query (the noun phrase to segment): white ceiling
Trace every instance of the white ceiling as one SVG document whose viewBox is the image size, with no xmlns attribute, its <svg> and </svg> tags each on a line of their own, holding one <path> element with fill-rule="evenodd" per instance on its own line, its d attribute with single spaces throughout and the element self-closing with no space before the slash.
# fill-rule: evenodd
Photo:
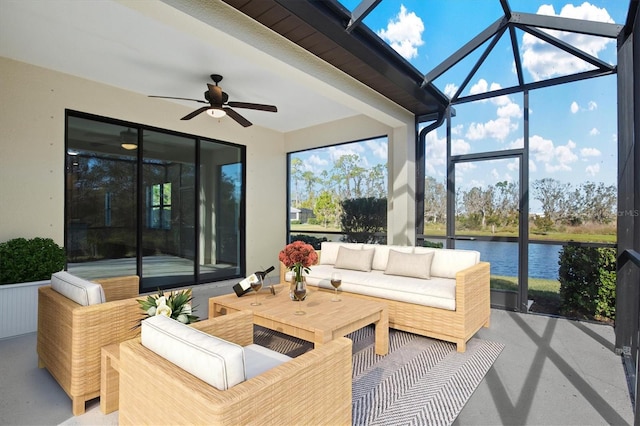
<svg viewBox="0 0 640 426">
<path fill-rule="evenodd" d="M 287 64 L 286 55 L 277 58 L 274 51 L 264 51 L 271 46 L 289 43 L 273 35 L 271 44 L 265 44 L 264 29 L 249 23 L 248 19 L 226 5 L 216 2 L 209 4 L 194 0 L 142 1 L 95 0 L 91 1 L 67 0 L 0 0 L 0 56 L 6 57 L 146 95 L 159 95 L 202 99 L 211 73 L 221 74 L 224 78 L 220 85 L 232 101 L 272 104 L 278 107 L 279 113 L 235 109 L 256 125 L 282 132 L 286 132 L 360 114 L 358 101 L 347 95 L 334 93 L 316 77 L 312 77 Z M 157 102 L 178 102 L 185 105 L 185 114 L 203 105 L 196 102 L 153 100 Z M 192 14 L 197 14 L 199 20 L 168 5 L 170 1 Z M 193 120 L 210 119 L 205 113 Z M 316 79 L 320 84 L 308 84 Z M 296 49 L 288 47 L 295 54 Z"/>
</svg>

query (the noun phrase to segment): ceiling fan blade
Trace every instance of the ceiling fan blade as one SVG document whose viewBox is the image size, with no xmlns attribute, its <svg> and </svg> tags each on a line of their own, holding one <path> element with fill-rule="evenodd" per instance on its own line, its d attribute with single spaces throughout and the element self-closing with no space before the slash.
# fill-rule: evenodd
<svg viewBox="0 0 640 426">
<path fill-rule="evenodd" d="M 190 98 L 176 97 L 163 96 L 153 95 L 148 95 L 148 97 L 156 98 L 171 99 L 179 100 L 194 101 L 196 102 L 208 104 L 208 102 L 201 100 L 194 99 Z"/>
<path fill-rule="evenodd" d="M 244 127 L 248 127 L 252 125 L 253 124 L 241 115 L 232 109 L 227 107 L 222 108 L 227 114 L 228 115 L 237 122 Z"/>
<path fill-rule="evenodd" d="M 209 100 L 212 106 L 222 106 L 223 102 L 223 94 L 222 90 L 219 86 L 210 84 L 207 84 L 209 92 Z"/>
<path fill-rule="evenodd" d="M 257 104 L 253 103 L 241 102 L 227 102 L 230 107 L 250 109 L 264 111 L 273 112 L 277 112 L 277 107 L 272 105 Z"/>
<path fill-rule="evenodd" d="M 203 112 L 204 112 L 211 108 L 210 106 L 208 107 L 202 107 L 181 118 L 181 120 L 189 120 L 202 113 Z"/>
</svg>

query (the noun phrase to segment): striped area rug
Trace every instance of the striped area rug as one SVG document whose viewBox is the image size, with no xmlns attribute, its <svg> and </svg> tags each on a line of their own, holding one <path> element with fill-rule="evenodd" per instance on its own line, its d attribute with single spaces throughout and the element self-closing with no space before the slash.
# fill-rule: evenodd
<svg viewBox="0 0 640 426">
<path fill-rule="evenodd" d="M 504 345 L 475 338 L 468 341 L 466 353 L 457 353 L 453 344 L 397 330 L 389 330 L 390 351 L 386 357 L 374 354 L 374 330 L 372 325 L 347 335 L 353 342 L 353 425 L 451 425 L 501 352 Z M 256 326 L 254 342 L 294 357 L 312 349 L 310 343 Z"/>
</svg>

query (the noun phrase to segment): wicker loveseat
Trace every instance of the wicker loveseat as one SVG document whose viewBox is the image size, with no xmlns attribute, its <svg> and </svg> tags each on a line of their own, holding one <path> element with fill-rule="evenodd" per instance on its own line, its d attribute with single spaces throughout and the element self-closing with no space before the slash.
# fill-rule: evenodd
<svg viewBox="0 0 640 426">
<path fill-rule="evenodd" d="M 126 276 L 92 281 L 101 284 L 107 302 L 85 306 L 77 303 L 56 291 L 50 286 L 40 287 L 38 295 L 38 319 L 37 342 L 38 364 L 40 368 L 46 368 L 72 400 L 73 415 L 79 415 L 85 412 L 85 402 L 100 396 L 101 347 L 117 343 L 136 337 L 140 333 L 136 326 L 141 318 L 141 311 L 135 297 L 139 291 L 139 276 Z"/>
<path fill-rule="evenodd" d="M 339 271 L 342 275 L 341 291 L 346 295 L 387 302 L 390 328 L 401 330 L 455 343 L 459 352 L 466 351 L 466 343 L 481 327 L 490 327 L 490 263 L 479 261 L 479 252 L 464 250 L 452 250 L 415 247 L 323 242 L 318 264 L 311 267 L 306 279 L 308 285 L 316 286 L 323 291 L 335 291 L 330 283 L 331 274 Z M 390 258 L 395 257 L 405 261 L 405 266 L 390 272 Z M 286 273 L 287 268 L 280 263 L 280 282 L 288 282 L 291 276 Z M 344 256 L 358 255 L 355 261 L 344 261 Z M 427 256 L 431 257 L 426 266 L 420 263 Z M 369 257 L 363 260 L 364 252 L 369 252 Z M 425 277 L 420 278 L 421 274 L 430 275 L 429 280 Z"/>
<path fill-rule="evenodd" d="M 352 340 L 341 337 L 223 390 L 217 388 L 181 368 L 145 346 L 139 337 L 120 344 L 119 425 L 162 424 L 180 425 L 199 424 L 232 425 L 292 425 L 297 424 L 320 425 L 351 425 L 352 383 Z M 253 314 L 247 310 L 194 323 L 190 325 L 208 334 L 244 347 L 253 344 Z"/>
</svg>

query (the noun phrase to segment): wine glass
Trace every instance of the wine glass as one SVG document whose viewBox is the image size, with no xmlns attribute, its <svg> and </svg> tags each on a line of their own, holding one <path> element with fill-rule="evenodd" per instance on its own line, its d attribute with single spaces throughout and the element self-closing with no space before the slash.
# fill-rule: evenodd
<svg viewBox="0 0 640 426">
<path fill-rule="evenodd" d="M 261 288 L 262 288 L 263 284 L 263 280 L 262 276 L 256 275 L 257 279 L 252 281 L 250 285 L 251 285 L 251 287 L 255 292 L 255 301 L 250 305 L 253 306 L 258 306 L 262 304 L 258 301 L 258 293 Z"/>
<path fill-rule="evenodd" d="M 331 285 L 334 287 L 335 291 L 334 297 L 331 300 L 334 302 L 338 302 L 341 300 L 338 296 L 338 289 L 341 285 L 341 281 L 342 281 L 340 273 L 334 272 L 331 276 Z"/>
<path fill-rule="evenodd" d="M 305 299 L 307 290 L 306 291 L 306 286 L 304 282 L 300 281 L 301 282 L 296 282 L 294 293 L 295 298 L 300 302 L 299 308 L 295 311 L 295 315 L 303 315 L 306 313 L 300 308 L 302 305 L 302 301 Z"/>
</svg>

